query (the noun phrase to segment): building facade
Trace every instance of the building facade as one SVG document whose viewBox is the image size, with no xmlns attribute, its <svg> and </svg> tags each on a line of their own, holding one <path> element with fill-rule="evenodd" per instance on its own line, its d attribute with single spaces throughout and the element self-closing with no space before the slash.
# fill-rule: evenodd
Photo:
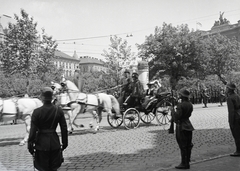
<svg viewBox="0 0 240 171">
<path fill-rule="evenodd" d="M 71 77 L 73 76 L 76 69 L 80 68 L 81 72 L 84 73 L 92 71 L 100 71 L 107 72 L 107 67 L 106 67 L 104 62 L 103 61 L 93 57 L 86 56 L 82 56 L 78 57 L 75 51 L 73 57 L 70 56 L 58 50 L 56 51 L 55 52 L 54 63 L 58 68 L 62 68 L 66 77 Z"/>
<path fill-rule="evenodd" d="M 210 29 L 212 30 L 206 31 L 202 31 L 203 36 L 207 36 L 211 35 L 218 34 L 218 33 L 227 37 L 231 39 L 235 37 L 237 41 L 238 40 L 240 43 L 240 21 L 239 19 L 238 23 L 234 24 L 229 24 L 229 22 L 226 22 L 222 24 L 215 25 Z"/>
<path fill-rule="evenodd" d="M 105 65 L 104 61 L 98 59 L 93 57 L 85 56 L 80 56 L 79 59 L 79 67 L 81 71 L 81 72 L 86 73 L 84 72 L 96 71 L 100 71 L 107 72 L 107 67 Z"/>
<path fill-rule="evenodd" d="M 72 57 L 58 50 L 56 50 L 55 53 L 54 62 L 55 66 L 59 67 L 57 68 L 62 68 L 64 72 L 64 74 L 66 77 L 70 77 L 74 75 L 75 70 L 79 67 L 79 59 L 74 57 L 74 56 Z"/>
</svg>

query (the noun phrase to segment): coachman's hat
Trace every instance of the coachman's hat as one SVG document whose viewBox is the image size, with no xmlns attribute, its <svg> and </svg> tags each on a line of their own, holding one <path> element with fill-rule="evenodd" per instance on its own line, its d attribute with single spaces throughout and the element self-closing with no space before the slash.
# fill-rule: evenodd
<svg viewBox="0 0 240 171">
<path fill-rule="evenodd" d="M 130 71 L 127 69 L 123 72 L 125 73 L 129 73 L 130 75 Z"/>
<path fill-rule="evenodd" d="M 188 90 L 184 89 L 180 91 L 179 94 L 183 97 L 187 97 L 188 98 L 190 94 L 190 92 Z"/>
<path fill-rule="evenodd" d="M 232 89 L 230 90 L 235 90 L 236 89 L 236 85 L 233 83 L 229 83 L 228 85 L 227 83 L 227 88 Z"/>
<path fill-rule="evenodd" d="M 48 87 L 44 87 L 42 90 L 42 91 L 41 95 L 43 100 L 50 101 L 53 99 L 53 92 L 52 88 Z"/>
<path fill-rule="evenodd" d="M 132 75 L 133 78 L 138 78 L 138 73 L 137 72 L 133 72 Z"/>
</svg>

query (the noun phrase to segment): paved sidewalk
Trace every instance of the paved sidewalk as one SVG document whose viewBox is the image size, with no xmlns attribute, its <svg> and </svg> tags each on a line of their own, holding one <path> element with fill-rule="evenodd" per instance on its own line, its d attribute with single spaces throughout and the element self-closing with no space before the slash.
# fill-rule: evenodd
<svg viewBox="0 0 240 171">
<path fill-rule="evenodd" d="M 86 126 L 84 129 L 76 129 L 74 133 L 69 136 L 69 146 L 64 152 L 65 161 L 59 171 L 169 171 L 178 170 L 173 167 L 179 164 L 180 158 L 180 154 L 174 134 L 168 134 L 169 125 L 163 126 L 158 126 L 155 119 L 152 124 L 148 125 L 141 122 L 140 126 L 136 129 L 130 130 L 126 130 L 123 125 L 116 129 L 111 128 L 107 122 L 106 116 L 103 117 L 100 130 L 97 134 L 93 134 L 93 130 L 88 129 L 88 123 L 93 120 L 86 115 L 84 115 L 77 120 L 77 122 Z M 233 140 L 227 120 L 227 109 L 225 104 L 223 107 L 218 107 L 218 104 L 209 104 L 209 108 L 202 108 L 202 105 L 194 105 L 194 111 L 191 120 L 194 126 L 195 130 L 193 134 L 193 139 L 194 147 L 192 153 L 192 161 L 190 170 L 197 171 L 240 171 L 240 158 L 229 157 L 229 153 L 233 152 L 235 148 Z M 25 128 L 24 124 L 19 124 L 15 125 L 0 125 L 0 171 L 33 171 L 32 158 L 27 150 L 27 146 L 18 146 L 19 141 L 22 139 L 25 133 Z"/>
<path fill-rule="evenodd" d="M 221 156 L 206 160 L 200 161 L 201 162 L 196 162 L 191 164 L 190 169 L 192 171 L 240 171 L 240 157 L 232 157 L 228 155 L 223 155 L 225 156 Z M 161 169 L 157 171 L 176 171 L 179 169 L 171 168 L 169 169 Z"/>
</svg>

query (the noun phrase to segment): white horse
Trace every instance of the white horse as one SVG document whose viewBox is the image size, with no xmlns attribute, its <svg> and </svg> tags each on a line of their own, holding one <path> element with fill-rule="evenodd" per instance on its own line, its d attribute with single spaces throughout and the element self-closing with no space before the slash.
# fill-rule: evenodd
<svg viewBox="0 0 240 171">
<path fill-rule="evenodd" d="M 88 112 L 92 114 L 94 119 L 96 119 L 97 125 L 95 128 L 95 131 L 99 130 L 101 119 L 102 121 L 102 111 L 107 112 L 108 115 L 113 115 L 112 111 L 113 109 L 116 115 L 120 115 L 120 108 L 118 100 L 112 95 L 104 94 L 106 93 L 88 94 L 80 92 L 79 91 L 79 90 L 75 84 L 69 80 L 65 80 L 65 78 L 64 77 L 61 83 L 62 88 L 57 91 L 65 91 L 68 95 L 71 102 L 69 104 L 72 110 L 72 116 L 71 120 L 72 124 L 76 125 L 74 122 L 77 116 L 81 113 L 83 113 Z"/>
<path fill-rule="evenodd" d="M 0 120 L 5 121 L 7 121 L 17 119 L 21 119 L 24 121 L 26 128 L 26 133 L 24 139 L 20 141 L 19 145 L 23 145 L 27 142 L 29 134 L 31 121 L 31 117 L 34 110 L 35 109 L 42 106 L 43 105 L 42 101 L 37 98 L 33 98 L 25 97 L 21 98 L 11 97 L 13 98 L 4 99 L 0 98 L 0 112 L 1 110 L 0 116 Z"/>
<path fill-rule="evenodd" d="M 79 126 L 77 125 L 73 122 L 71 122 L 72 116 L 72 112 L 71 108 L 66 105 L 70 102 L 69 96 L 65 93 L 60 92 L 60 91 L 62 88 L 60 84 L 55 82 L 51 82 L 51 87 L 53 90 L 53 94 L 54 98 L 53 101 L 54 104 L 59 106 L 62 107 L 63 111 L 66 117 L 67 114 L 66 120 L 67 118 L 69 119 L 68 126 L 68 132 L 71 133 L 72 133 L 73 129 L 73 124 L 77 127 Z"/>
</svg>

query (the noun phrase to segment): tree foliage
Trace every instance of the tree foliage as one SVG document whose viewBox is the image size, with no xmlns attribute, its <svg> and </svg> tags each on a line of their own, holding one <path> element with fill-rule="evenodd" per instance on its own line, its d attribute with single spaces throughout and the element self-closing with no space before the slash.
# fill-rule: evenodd
<svg viewBox="0 0 240 171">
<path fill-rule="evenodd" d="M 155 27 L 155 33 L 150 35 L 146 37 L 145 43 L 138 45 L 140 52 L 139 54 L 144 60 L 149 61 L 150 71 L 150 79 L 157 77 L 161 77 L 164 75 L 170 76 L 170 82 L 173 89 L 175 89 L 178 81 L 183 77 L 191 77 L 195 75 L 197 70 L 199 70 L 201 66 L 200 64 L 201 62 L 199 59 L 199 43 L 201 39 L 198 33 L 194 32 L 190 32 L 187 25 L 183 25 L 174 27 L 170 24 L 163 23 L 162 29 L 161 27 Z"/>
<path fill-rule="evenodd" d="M 219 80 L 224 80 L 222 75 L 226 75 L 234 71 L 239 70 L 239 43 L 235 40 L 231 40 L 226 37 L 219 34 L 210 36 L 203 36 L 201 32 L 198 31 L 194 32 L 189 30 L 187 25 L 183 25 L 174 27 L 170 24 L 163 23 L 162 28 L 158 27 L 155 28 L 155 33 L 147 36 L 145 42 L 137 47 L 140 51 L 139 55 L 141 55 L 143 59 L 149 61 L 150 71 L 150 79 L 157 77 L 161 77 L 165 75 L 170 76 L 170 83 L 172 88 L 175 89 L 177 84 L 182 78 L 195 78 L 203 80 L 210 75 L 216 75 L 221 79 Z"/>
<path fill-rule="evenodd" d="M 206 57 L 204 62 L 207 67 L 205 68 L 208 75 L 217 75 L 220 79 L 224 81 L 223 77 L 231 73 L 231 72 L 239 70 L 239 65 L 240 49 L 239 42 L 238 42 L 234 39 L 230 39 L 222 35 L 218 34 L 207 37 L 207 38 L 204 39 L 204 50 L 205 54 L 204 54 Z"/>
<path fill-rule="evenodd" d="M 0 44 L 0 48 L 1 54 L 0 59 L 2 66 L 2 70 L 5 76 L 9 77 L 12 75 L 19 74 L 25 78 L 25 82 L 27 82 L 27 90 L 30 81 L 39 79 L 44 82 L 50 82 L 50 80 L 56 80 L 56 77 L 60 77 L 61 71 L 56 68 L 53 63 L 54 53 L 57 47 L 56 43 L 51 36 L 47 36 L 43 28 L 41 34 L 38 33 L 37 28 L 37 23 L 21 8 L 21 16 L 14 14 L 14 17 L 17 23 L 9 23 L 8 27 L 5 31 L 5 37 L 4 41 Z"/>
<path fill-rule="evenodd" d="M 102 56 L 104 56 L 106 59 L 106 65 L 108 66 L 109 70 L 109 76 L 111 76 L 116 84 L 118 84 L 118 81 L 120 78 L 119 74 L 121 69 L 126 65 L 126 63 L 131 61 L 134 60 L 134 53 L 131 52 L 131 46 L 128 46 L 128 42 L 119 37 L 115 36 L 111 36 L 113 37 L 110 37 L 110 44 L 108 50 L 105 50 L 104 48 Z"/>
</svg>

